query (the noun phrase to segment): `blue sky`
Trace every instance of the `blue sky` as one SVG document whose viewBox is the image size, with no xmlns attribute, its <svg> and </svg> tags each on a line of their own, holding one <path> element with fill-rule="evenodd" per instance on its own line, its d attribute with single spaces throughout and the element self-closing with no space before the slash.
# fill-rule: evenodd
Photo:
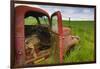
<svg viewBox="0 0 100 69">
<path fill-rule="evenodd" d="M 74 7 L 60 6 L 55 6 L 41 5 L 36 5 L 39 7 L 46 10 L 50 15 L 56 11 L 60 11 L 62 15 L 62 18 L 65 20 L 67 20 L 70 16 L 71 20 L 94 20 L 94 8 L 84 8 Z"/>
</svg>

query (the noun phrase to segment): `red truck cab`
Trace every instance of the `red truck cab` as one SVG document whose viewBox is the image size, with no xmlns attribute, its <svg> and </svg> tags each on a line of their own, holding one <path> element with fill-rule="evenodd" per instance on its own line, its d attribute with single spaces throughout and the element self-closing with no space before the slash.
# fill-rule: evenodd
<svg viewBox="0 0 100 69">
<path fill-rule="evenodd" d="M 25 46 L 25 31 L 24 26 L 25 28 L 24 23 L 24 19 L 29 16 L 31 16 L 35 17 L 37 21 L 37 25 L 41 24 L 40 19 L 39 21 L 39 17 L 45 16 L 48 20 L 48 24 L 44 24 L 46 25 L 54 32 L 59 35 L 59 47 L 58 45 L 59 51 L 60 63 L 63 63 L 63 57 L 64 45 L 66 44 L 66 42 L 65 43 L 65 44 L 63 43 L 65 42 L 63 41 L 67 41 L 66 38 L 68 38 L 67 36 L 65 39 L 66 34 L 68 34 L 68 31 L 70 34 L 69 30 L 71 29 L 67 28 L 64 28 L 62 24 L 62 16 L 60 12 L 61 11 L 58 11 L 52 14 L 50 18 L 50 15 L 44 10 L 39 8 L 26 6 L 19 6 L 15 7 L 15 43 L 16 41 L 15 46 L 16 51 L 15 54 L 16 52 L 15 61 L 15 67 L 16 65 L 19 66 L 25 65 L 24 64 L 26 60 L 25 61 L 26 57 L 25 50 L 24 44 Z M 56 19 L 56 21 L 54 20 L 52 19 Z"/>
</svg>

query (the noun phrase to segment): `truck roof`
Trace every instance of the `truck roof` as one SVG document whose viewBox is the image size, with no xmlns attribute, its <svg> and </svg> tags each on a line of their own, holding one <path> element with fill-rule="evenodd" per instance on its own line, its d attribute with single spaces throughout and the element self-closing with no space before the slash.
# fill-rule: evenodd
<svg viewBox="0 0 100 69">
<path fill-rule="evenodd" d="M 27 15 L 25 17 L 34 15 L 35 16 L 40 16 L 40 17 L 44 15 L 50 18 L 48 13 L 44 10 L 36 7 L 33 7 L 21 5 L 22 6 L 16 6 L 15 9 L 16 7 L 15 12 L 17 13 L 26 15 L 25 14 Z"/>
</svg>

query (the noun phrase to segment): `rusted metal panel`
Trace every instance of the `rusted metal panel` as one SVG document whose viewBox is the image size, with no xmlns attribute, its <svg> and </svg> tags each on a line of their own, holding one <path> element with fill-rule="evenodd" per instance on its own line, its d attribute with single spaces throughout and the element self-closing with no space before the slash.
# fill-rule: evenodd
<svg viewBox="0 0 100 69">
<path fill-rule="evenodd" d="M 48 14 L 48 13 L 41 9 L 33 7 L 23 6 L 18 6 L 16 7 L 15 8 L 15 42 L 16 46 L 15 44 L 16 51 L 15 62 L 15 66 L 20 66 L 24 65 L 25 61 L 25 57 L 26 57 L 25 53 L 24 42 L 25 37 L 24 34 L 24 17 L 26 13 L 26 12 L 31 11 L 41 12 L 42 13 L 46 15 L 46 17 L 47 15 L 50 22 L 50 18 Z"/>
<path fill-rule="evenodd" d="M 25 53 L 24 49 L 25 51 L 24 46 L 24 38 L 22 37 L 16 37 L 16 54 L 15 61 L 16 59 L 15 66 L 20 66 L 24 64 L 25 60 Z"/>
<path fill-rule="evenodd" d="M 15 38 L 16 42 L 15 40 L 16 44 L 15 42 L 16 46 L 15 49 L 16 47 L 16 53 L 15 62 L 15 66 L 19 66 L 24 64 L 25 60 L 25 55 L 24 42 L 24 14 L 25 12 L 22 13 L 22 9 L 20 9 L 16 8 L 15 11 L 15 17 L 16 15 L 15 20 Z"/>
<path fill-rule="evenodd" d="M 62 12 L 58 11 L 54 13 L 54 15 L 53 13 L 51 17 L 56 16 L 57 16 L 58 20 L 57 18 L 58 22 L 58 33 L 57 33 L 59 36 L 59 48 L 60 50 L 59 51 L 60 63 L 63 63 L 63 45 L 64 47 L 63 43 L 64 39 L 63 38 L 63 30 L 62 26 L 63 28 L 62 23 L 62 18 L 61 13 Z"/>
</svg>

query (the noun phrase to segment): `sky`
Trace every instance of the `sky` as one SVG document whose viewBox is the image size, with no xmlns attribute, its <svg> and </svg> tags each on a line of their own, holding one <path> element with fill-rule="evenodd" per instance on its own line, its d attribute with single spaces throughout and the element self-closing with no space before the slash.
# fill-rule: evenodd
<svg viewBox="0 0 100 69">
<path fill-rule="evenodd" d="M 94 20 L 94 8 L 86 8 L 80 7 L 82 8 L 78 7 L 74 7 L 60 6 L 55 6 L 41 5 L 37 5 L 37 7 L 39 7 L 47 11 L 50 15 L 55 12 L 58 11 L 60 11 L 62 16 L 63 21 L 64 20 L 68 20 L 69 16 L 71 19 L 72 20 Z M 34 6 L 36 6 L 35 4 Z"/>
<path fill-rule="evenodd" d="M 50 16 L 55 12 L 58 11 L 62 12 L 61 13 L 63 21 L 64 20 L 68 20 L 70 16 L 71 21 L 72 20 L 74 20 L 78 21 L 76 20 L 84 21 L 82 20 L 86 21 L 84 20 L 90 20 L 91 21 L 92 20 L 93 22 L 94 18 L 94 8 L 90 8 L 76 7 L 62 6 L 57 6 L 43 5 L 37 5 L 23 4 L 16 4 L 15 6 L 21 5 L 25 5 L 33 7 L 31 6 L 36 7 L 43 9 L 47 12 L 48 12 Z"/>
</svg>

